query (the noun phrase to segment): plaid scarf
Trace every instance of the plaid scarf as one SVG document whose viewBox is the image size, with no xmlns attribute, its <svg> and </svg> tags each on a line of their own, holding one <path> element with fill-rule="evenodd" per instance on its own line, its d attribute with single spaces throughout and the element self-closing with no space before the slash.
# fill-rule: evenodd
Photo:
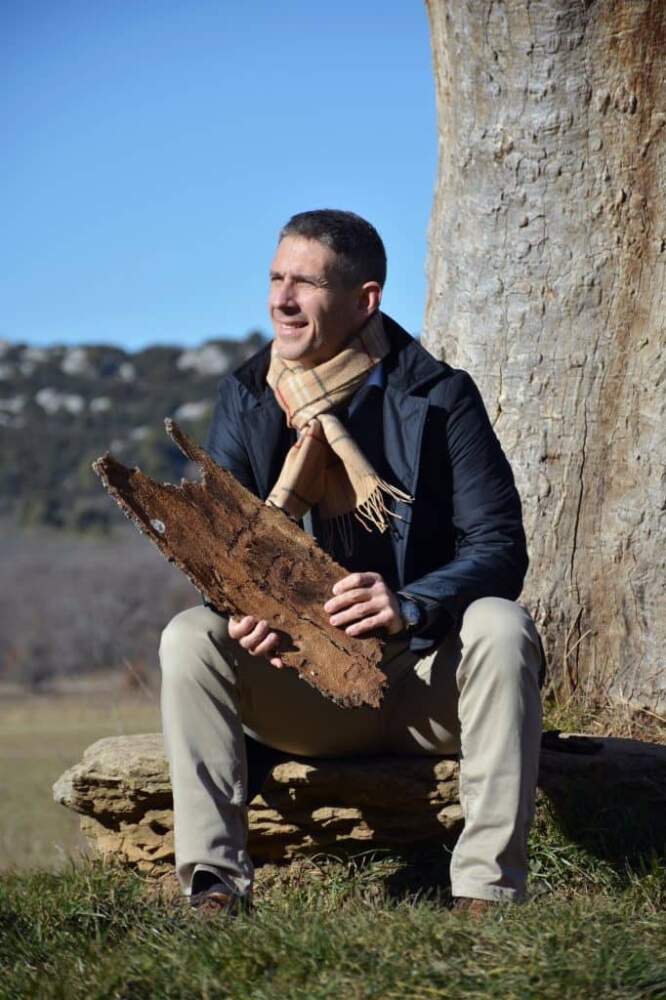
<svg viewBox="0 0 666 1000">
<path fill-rule="evenodd" d="M 311 369 L 284 360 L 277 355 L 274 342 L 267 378 L 278 403 L 285 413 L 288 425 L 298 430 L 298 438 L 288 453 L 277 481 L 267 500 L 299 520 L 310 508 L 317 505 L 330 544 L 333 532 L 339 533 L 347 556 L 352 552 L 352 515 L 368 530 L 375 528 L 384 533 L 388 526 L 387 516 L 397 516 L 386 506 L 388 497 L 410 503 L 414 498 L 380 479 L 333 411 L 348 402 L 378 362 L 388 354 L 390 348 L 379 312 L 375 312 L 363 327 L 335 357 Z"/>
</svg>

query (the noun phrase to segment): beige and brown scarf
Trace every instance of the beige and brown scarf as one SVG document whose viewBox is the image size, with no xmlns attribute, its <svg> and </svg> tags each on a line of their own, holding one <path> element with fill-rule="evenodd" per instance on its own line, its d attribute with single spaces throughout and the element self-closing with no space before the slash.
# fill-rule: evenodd
<svg viewBox="0 0 666 1000">
<path fill-rule="evenodd" d="M 298 438 L 288 453 L 278 479 L 267 500 L 299 519 L 316 504 L 327 533 L 338 532 L 347 554 L 352 550 L 352 515 L 368 530 L 377 529 L 383 533 L 388 526 L 387 516 L 397 516 L 387 506 L 388 497 L 410 503 L 413 497 L 381 480 L 333 411 L 345 404 L 365 381 L 370 371 L 390 351 L 380 312 L 376 312 L 360 330 L 335 357 L 311 369 L 305 369 L 296 362 L 285 361 L 277 355 L 274 344 L 267 380 L 286 416 L 288 425 L 298 430 Z"/>
</svg>

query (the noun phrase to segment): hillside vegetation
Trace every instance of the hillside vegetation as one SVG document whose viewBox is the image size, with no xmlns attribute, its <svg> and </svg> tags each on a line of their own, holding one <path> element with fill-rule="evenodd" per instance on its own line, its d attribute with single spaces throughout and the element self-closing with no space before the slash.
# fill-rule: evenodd
<svg viewBox="0 0 666 1000">
<path fill-rule="evenodd" d="M 194 438 L 204 440 L 219 378 L 253 354 L 265 341 L 260 333 L 252 333 L 243 341 L 213 340 L 196 349 L 156 346 L 132 354 L 111 346 L 63 347 L 42 348 L 0 343 L 0 514 L 18 517 L 26 525 L 43 524 L 80 531 L 107 530 L 118 518 L 90 468 L 92 460 L 108 449 L 123 461 L 161 479 L 177 481 L 184 469 L 184 459 L 163 433 L 163 419 L 174 416 Z"/>
</svg>

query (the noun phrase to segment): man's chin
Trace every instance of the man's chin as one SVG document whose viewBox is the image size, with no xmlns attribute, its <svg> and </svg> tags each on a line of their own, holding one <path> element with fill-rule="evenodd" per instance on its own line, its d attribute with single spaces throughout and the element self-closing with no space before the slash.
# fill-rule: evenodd
<svg viewBox="0 0 666 1000">
<path fill-rule="evenodd" d="M 303 342 L 299 342 L 295 339 L 291 341 L 286 342 L 279 337 L 275 337 L 275 347 L 277 355 L 284 360 L 291 361 L 299 361 L 307 358 L 311 350 L 311 345 Z"/>
</svg>

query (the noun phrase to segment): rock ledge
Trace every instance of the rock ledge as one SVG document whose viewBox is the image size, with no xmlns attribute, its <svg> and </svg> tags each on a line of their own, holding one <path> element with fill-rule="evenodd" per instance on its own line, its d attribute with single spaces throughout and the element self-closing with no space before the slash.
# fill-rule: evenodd
<svg viewBox="0 0 666 1000">
<path fill-rule="evenodd" d="M 458 760 L 434 757 L 385 757 L 291 761 L 278 764 L 249 808 L 249 852 L 257 863 L 287 860 L 300 853 L 381 847 L 403 847 L 425 842 L 453 844 L 463 825 L 458 793 Z M 81 830 L 101 857 L 132 866 L 149 875 L 161 875 L 173 866 L 173 824 L 171 786 L 160 733 L 100 739 L 85 751 L 82 761 L 67 770 L 53 786 L 55 800 L 81 814 Z M 606 814 L 609 797 L 627 811 L 638 802 L 658 819 L 666 797 L 666 746 L 610 738 L 600 740 L 549 733 L 544 738 L 540 763 L 540 787 L 558 808 L 570 802 L 573 793 L 593 809 L 595 796 L 604 795 Z"/>
</svg>

